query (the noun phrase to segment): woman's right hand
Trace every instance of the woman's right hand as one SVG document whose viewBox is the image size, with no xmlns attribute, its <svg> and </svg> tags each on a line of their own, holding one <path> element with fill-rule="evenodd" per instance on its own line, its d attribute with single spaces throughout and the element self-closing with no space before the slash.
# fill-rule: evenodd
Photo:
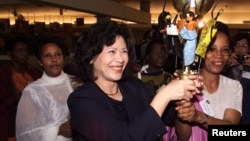
<svg viewBox="0 0 250 141">
<path fill-rule="evenodd" d="M 197 93 L 200 93 L 200 91 L 196 86 L 196 82 L 193 80 L 187 79 L 185 80 L 172 80 L 163 90 L 165 94 L 167 94 L 170 100 L 180 100 L 184 99 L 188 101 Z"/>
<path fill-rule="evenodd" d="M 203 86 L 203 77 L 198 75 L 190 75 L 189 74 L 188 79 L 180 79 L 173 80 L 169 83 L 163 88 L 155 95 L 153 101 L 152 99 L 151 105 L 156 111 L 159 115 L 160 117 L 170 101 L 179 100 L 185 100 L 189 101 L 196 93 L 200 93 L 200 89 L 199 88 Z"/>
<path fill-rule="evenodd" d="M 182 81 L 181 84 L 175 84 L 173 85 L 179 86 L 176 91 L 178 92 L 179 89 L 180 94 L 184 93 L 183 94 L 185 95 L 179 95 L 180 96 L 179 99 L 177 94 L 176 96 L 178 97 L 172 97 L 171 100 L 180 100 L 184 99 L 189 101 L 192 97 L 194 95 L 201 92 L 202 91 L 200 91 L 203 86 L 203 77 L 201 75 L 191 74 L 189 76 L 188 74 L 188 79 L 183 80 L 178 80 L 181 81 Z M 178 74 L 175 74 L 175 76 L 179 79 Z"/>
<path fill-rule="evenodd" d="M 71 138 L 72 136 L 72 131 L 71 126 L 69 121 L 65 121 L 67 122 L 62 123 L 59 128 L 59 133 L 58 134 L 68 138 Z"/>
</svg>

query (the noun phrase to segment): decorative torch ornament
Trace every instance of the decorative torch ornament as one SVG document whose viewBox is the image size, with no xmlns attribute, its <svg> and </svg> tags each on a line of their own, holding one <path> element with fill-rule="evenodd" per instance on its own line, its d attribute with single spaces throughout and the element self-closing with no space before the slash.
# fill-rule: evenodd
<svg viewBox="0 0 250 141">
<path fill-rule="evenodd" d="M 166 40 L 169 45 L 170 49 L 176 55 L 175 62 L 175 68 L 181 79 L 187 79 L 189 74 L 198 74 L 201 67 L 201 63 L 205 56 L 207 48 L 212 39 L 216 33 L 216 29 L 215 24 L 218 17 L 222 12 L 221 9 L 217 14 L 215 18 L 213 15 L 213 11 L 220 1 L 221 0 L 172 0 L 174 7 L 178 13 L 173 20 L 170 13 L 165 11 L 166 0 L 165 0 L 162 13 L 159 15 L 158 20 L 159 26 L 161 33 L 166 34 Z M 205 25 L 202 29 L 198 29 L 198 22 L 202 19 L 203 15 L 207 13 L 212 7 L 211 13 L 212 17 Z M 197 30 L 201 30 L 201 33 L 198 40 L 198 35 Z"/>
<path fill-rule="evenodd" d="M 180 20 L 178 20 L 177 24 L 179 36 L 183 39 L 184 44 L 183 53 L 183 68 L 180 70 L 176 70 L 177 73 L 179 73 L 181 79 L 187 79 L 189 74 L 198 74 L 200 70 L 200 67 L 201 61 L 205 56 L 206 51 L 208 46 L 215 34 L 217 30 L 216 29 L 215 24 L 218 17 L 222 12 L 222 10 L 218 13 L 216 17 L 213 17 L 213 12 L 220 0 L 217 0 L 215 5 L 214 4 L 214 0 L 173 0 L 173 4 L 176 10 L 179 12 L 180 16 Z M 214 5 L 214 6 L 211 13 L 212 13 L 212 18 L 208 21 L 203 29 L 201 29 L 201 35 L 199 36 L 199 40 L 196 38 L 198 37 L 197 32 L 198 28 L 197 27 L 199 20 L 206 13 L 211 9 L 213 5 Z M 199 41 L 197 44 L 197 39 Z"/>
<path fill-rule="evenodd" d="M 189 74 L 198 73 L 194 70 L 192 70 L 191 66 L 194 61 L 195 57 L 195 52 L 197 44 L 197 33 L 198 17 L 196 4 L 196 0 L 189 0 L 183 5 L 183 9 L 182 13 L 181 14 L 181 18 L 178 22 L 178 26 L 179 34 L 184 41 L 185 42 L 183 52 L 183 64 L 184 66 L 182 70 L 180 70 L 176 71 L 180 74 L 180 78 L 182 79 L 186 79 Z M 188 7 L 188 11 L 184 10 L 187 6 Z"/>
<path fill-rule="evenodd" d="M 198 16 L 202 16 L 206 14 L 212 7 L 215 1 L 216 0 L 195 0 L 196 8 L 196 12 Z M 189 7 L 187 6 L 183 6 L 188 3 L 186 2 L 189 0 L 172 0 L 173 5 L 176 11 L 180 14 L 186 13 L 189 9 Z"/>
</svg>

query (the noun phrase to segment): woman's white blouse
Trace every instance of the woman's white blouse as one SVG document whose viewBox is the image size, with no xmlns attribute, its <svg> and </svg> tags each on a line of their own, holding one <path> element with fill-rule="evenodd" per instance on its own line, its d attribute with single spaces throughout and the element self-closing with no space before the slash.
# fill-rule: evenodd
<svg viewBox="0 0 250 141">
<path fill-rule="evenodd" d="M 43 73 L 43 76 L 39 79 L 35 81 L 30 84 L 23 90 L 21 98 L 18 105 L 16 120 L 16 135 L 17 141 L 71 141 L 71 139 L 62 136 L 58 136 L 58 132 L 60 125 L 69 119 L 69 111 L 67 105 L 67 101 L 68 97 L 73 90 L 69 77 L 66 73 L 62 72 L 60 76 L 56 77 L 50 77 Z"/>
<path fill-rule="evenodd" d="M 241 84 L 237 81 L 229 78 L 222 75 L 220 75 L 219 85 L 217 91 L 213 93 L 210 93 L 206 91 L 206 87 L 203 91 L 203 99 L 208 99 L 215 112 L 215 117 L 219 119 L 223 119 L 224 113 L 226 110 L 227 109 L 234 109 L 242 113 L 242 98 L 243 92 Z"/>
</svg>

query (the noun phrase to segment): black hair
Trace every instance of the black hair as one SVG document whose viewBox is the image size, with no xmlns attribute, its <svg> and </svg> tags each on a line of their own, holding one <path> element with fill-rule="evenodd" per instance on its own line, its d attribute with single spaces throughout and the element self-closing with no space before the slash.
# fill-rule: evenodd
<svg viewBox="0 0 250 141">
<path fill-rule="evenodd" d="M 8 40 L 5 47 L 5 51 L 10 51 L 11 52 L 14 47 L 19 43 L 23 43 L 27 45 L 28 48 L 28 41 L 23 36 L 19 35 L 13 35 L 15 36 L 11 36 Z"/>
<path fill-rule="evenodd" d="M 36 45 L 36 50 L 35 54 L 38 60 L 41 60 L 41 56 L 42 50 L 45 45 L 49 43 L 53 43 L 57 45 L 60 49 L 61 48 L 64 58 L 67 53 L 67 47 L 63 40 L 59 37 L 51 34 L 43 34 L 41 35 L 37 38 Z"/>
<path fill-rule="evenodd" d="M 167 50 L 166 45 L 163 39 L 159 38 L 155 39 L 154 39 L 150 41 L 147 45 L 145 53 L 145 55 L 151 54 L 150 53 L 152 50 L 155 44 L 163 44 L 161 45 L 165 46 L 167 52 Z"/>
<path fill-rule="evenodd" d="M 246 39 L 248 43 L 249 46 L 250 44 L 250 35 L 246 32 L 240 32 L 236 34 L 231 40 L 231 48 L 232 50 L 235 45 L 237 41 L 244 39 Z"/>
<path fill-rule="evenodd" d="M 93 70 L 93 65 L 89 63 L 91 60 L 102 52 L 104 45 L 108 46 L 112 45 L 115 41 L 118 35 L 124 38 L 125 42 L 127 46 L 129 56 L 129 60 L 128 64 L 125 69 L 123 75 L 122 79 L 123 78 L 127 77 L 131 70 L 130 71 L 131 65 L 131 61 L 133 56 L 132 52 L 132 48 L 134 47 L 132 43 L 132 34 L 128 28 L 124 23 L 120 23 L 113 21 L 105 21 L 94 24 L 90 27 L 83 37 L 78 43 L 77 47 L 76 48 L 75 57 L 73 60 L 78 68 L 78 72 L 77 76 L 84 82 L 85 82 L 97 79 L 94 77 Z"/>
<path fill-rule="evenodd" d="M 158 24 L 160 29 L 162 29 L 166 28 L 167 24 L 171 24 L 171 15 L 169 12 L 163 11 L 162 11 L 158 17 Z M 170 18 L 166 17 L 169 16 Z"/>
<path fill-rule="evenodd" d="M 217 21 L 215 25 L 215 28 L 217 28 L 217 31 L 220 32 L 221 32 L 227 35 L 229 38 L 230 40 L 230 36 L 229 27 L 227 26 L 228 25 L 220 21 Z"/>
</svg>

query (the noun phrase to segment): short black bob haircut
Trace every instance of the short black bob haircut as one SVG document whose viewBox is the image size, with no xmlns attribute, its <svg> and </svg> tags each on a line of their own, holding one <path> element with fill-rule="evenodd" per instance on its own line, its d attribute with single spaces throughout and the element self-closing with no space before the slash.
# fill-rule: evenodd
<svg viewBox="0 0 250 141">
<path fill-rule="evenodd" d="M 94 76 L 93 71 L 93 65 L 89 63 L 93 58 L 97 56 L 102 52 L 104 45 L 108 46 L 113 45 L 115 41 L 117 36 L 119 36 L 123 37 L 127 46 L 129 58 L 129 61 L 123 73 L 122 79 L 128 76 L 131 72 L 130 67 L 131 69 L 131 61 L 133 56 L 132 51 L 133 46 L 132 33 L 124 23 L 120 23 L 115 21 L 102 21 L 92 25 L 79 41 L 76 48 L 75 56 L 73 59 L 73 61 L 77 68 L 78 72 L 77 76 L 84 82 L 92 81 L 96 79 Z"/>
</svg>

